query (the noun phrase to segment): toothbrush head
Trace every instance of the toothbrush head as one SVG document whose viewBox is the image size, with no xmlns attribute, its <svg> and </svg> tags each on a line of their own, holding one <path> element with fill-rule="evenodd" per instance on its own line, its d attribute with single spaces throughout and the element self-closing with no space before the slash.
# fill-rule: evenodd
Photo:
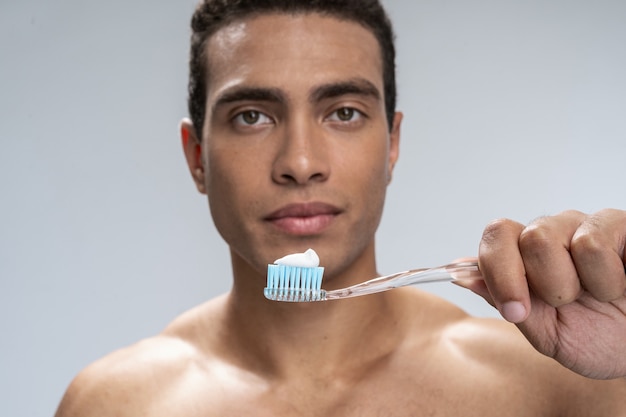
<svg viewBox="0 0 626 417">
<path fill-rule="evenodd" d="M 275 301 L 296 302 L 324 301 L 326 297 L 326 293 L 321 287 L 324 267 L 303 267 L 284 265 L 268 264 L 267 286 L 264 290 L 264 294 L 267 299 Z"/>
</svg>

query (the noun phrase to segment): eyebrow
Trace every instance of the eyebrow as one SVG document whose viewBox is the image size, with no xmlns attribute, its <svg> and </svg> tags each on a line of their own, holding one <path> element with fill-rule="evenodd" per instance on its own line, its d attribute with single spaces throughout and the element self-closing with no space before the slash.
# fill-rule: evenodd
<svg viewBox="0 0 626 417">
<path fill-rule="evenodd" d="M 381 100 L 381 94 L 374 84 L 365 79 L 360 78 L 356 78 L 345 81 L 325 84 L 313 88 L 309 96 L 309 101 L 314 103 L 326 99 L 334 98 L 351 94 L 371 97 L 377 100 Z M 280 89 L 272 88 L 240 86 L 225 91 L 217 97 L 213 106 L 213 110 L 227 104 L 244 101 L 263 101 L 283 104 L 287 102 L 288 98 Z"/>
<path fill-rule="evenodd" d="M 278 89 L 272 88 L 250 87 L 236 87 L 226 91 L 218 96 L 213 106 L 214 109 L 226 104 L 243 101 L 262 101 L 279 103 L 283 103 L 287 101 L 285 95 Z"/>
<path fill-rule="evenodd" d="M 380 100 L 381 96 L 380 92 L 372 82 L 362 78 L 356 78 L 336 83 L 325 84 L 314 88 L 310 96 L 310 102 L 318 102 L 325 99 L 329 99 L 351 94 L 374 98 L 376 100 Z"/>
</svg>

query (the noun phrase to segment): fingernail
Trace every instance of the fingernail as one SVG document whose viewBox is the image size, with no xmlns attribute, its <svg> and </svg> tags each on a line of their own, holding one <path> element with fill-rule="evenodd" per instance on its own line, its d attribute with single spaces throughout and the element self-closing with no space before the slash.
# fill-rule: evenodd
<svg viewBox="0 0 626 417">
<path fill-rule="evenodd" d="M 521 302 L 515 301 L 505 302 L 501 307 L 501 313 L 504 318 L 508 321 L 514 323 L 518 323 L 523 321 L 526 317 L 526 310 L 524 306 Z"/>
</svg>

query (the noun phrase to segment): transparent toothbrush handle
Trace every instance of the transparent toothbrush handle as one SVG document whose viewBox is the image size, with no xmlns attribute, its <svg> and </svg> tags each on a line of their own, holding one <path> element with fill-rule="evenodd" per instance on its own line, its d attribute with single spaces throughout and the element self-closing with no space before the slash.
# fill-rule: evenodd
<svg viewBox="0 0 626 417">
<path fill-rule="evenodd" d="M 414 269 L 368 280 L 362 283 L 341 289 L 325 291 L 325 299 L 328 300 L 352 297 L 376 293 L 400 287 L 424 283 L 443 282 L 447 282 L 459 280 L 465 280 L 482 279 L 482 275 L 478 267 L 477 262 L 459 262 L 433 268 Z"/>
</svg>

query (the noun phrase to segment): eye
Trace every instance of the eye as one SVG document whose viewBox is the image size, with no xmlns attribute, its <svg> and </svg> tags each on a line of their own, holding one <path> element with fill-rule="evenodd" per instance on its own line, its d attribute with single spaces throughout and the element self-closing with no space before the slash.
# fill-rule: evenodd
<svg viewBox="0 0 626 417">
<path fill-rule="evenodd" d="M 241 125 L 250 126 L 262 124 L 269 124 L 273 121 L 266 115 L 258 111 L 254 110 L 247 110 L 236 115 L 234 119 L 233 119 L 235 123 Z"/>
<path fill-rule="evenodd" d="M 359 120 L 364 115 L 359 111 L 350 107 L 343 107 L 337 110 L 336 110 L 329 116 L 329 120 L 337 121 L 342 122 L 351 122 Z"/>
</svg>

